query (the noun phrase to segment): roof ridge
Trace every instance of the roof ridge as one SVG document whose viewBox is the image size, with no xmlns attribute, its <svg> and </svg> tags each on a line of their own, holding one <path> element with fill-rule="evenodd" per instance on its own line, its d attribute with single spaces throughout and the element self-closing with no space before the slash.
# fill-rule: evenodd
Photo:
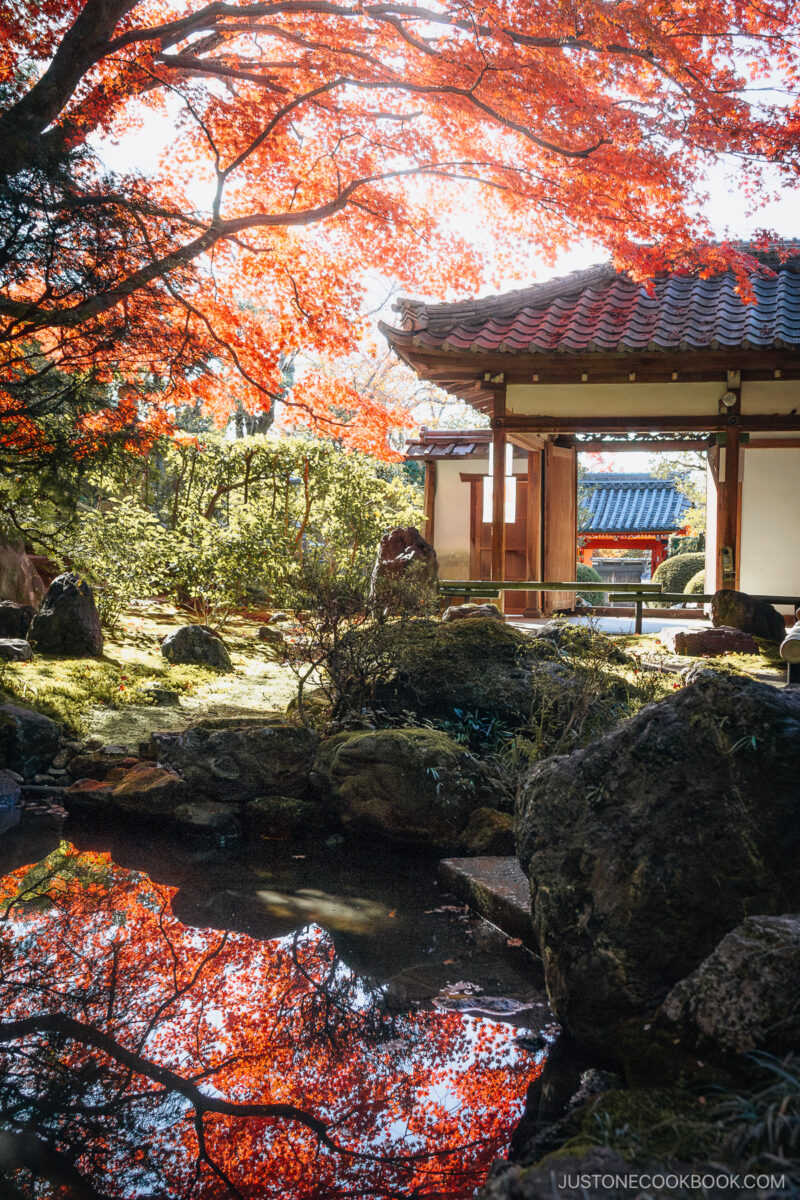
<svg viewBox="0 0 800 1200">
<path fill-rule="evenodd" d="M 534 307 L 583 290 L 595 283 L 613 279 L 641 286 L 639 281 L 633 280 L 627 270 L 617 270 L 610 259 L 559 276 L 503 292 L 451 302 L 430 303 L 409 297 L 399 297 L 392 308 L 400 314 L 402 323 L 413 323 L 417 330 L 428 328 L 431 316 L 435 319 L 454 318 L 474 314 L 476 322 L 485 320 L 485 310 L 489 309 L 493 317 L 501 317 L 509 313 L 517 314 L 526 307 Z M 779 269 L 791 263 L 800 265 L 800 238 L 771 240 L 767 245 L 757 241 L 711 241 L 702 244 L 709 249 L 727 246 L 741 254 L 746 254 L 770 269 Z M 701 267 L 657 271 L 654 281 L 674 279 L 699 279 Z M 731 267 L 713 272 L 709 279 L 731 274 Z M 782 258 L 781 251 L 795 250 Z"/>
</svg>

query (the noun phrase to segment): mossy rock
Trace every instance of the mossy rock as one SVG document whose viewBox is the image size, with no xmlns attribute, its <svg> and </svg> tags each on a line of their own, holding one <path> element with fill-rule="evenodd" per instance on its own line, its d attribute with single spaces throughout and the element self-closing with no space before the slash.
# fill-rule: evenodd
<svg viewBox="0 0 800 1200">
<path fill-rule="evenodd" d="M 482 767 L 473 756 L 444 733 L 428 728 L 406 728 L 361 732 L 343 732 L 321 743 L 314 765 L 313 782 L 330 797 L 347 832 L 355 837 L 380 839 L 439 851 L 455 849 L 474 809 L 492 805 L 492 790 Z"/>
<path fill-rule="evenodd" d="M 623 1055 L 617 1038 L 626 1019 L 651 1015 L 676 983 L 697 967 L 725 934 L 751 913 L 779 914 L 798 910 L 800 895 L 800 692 L 781 690 L 743 678 L 714 675 L 647 707 L 615 731 L 568 755 L 549 759 L 532 767 L 522 786 L 516 817 L 517 852 L 531 882 L 535 932 L 542 952 L 549 995 L 558 1019 L 575 1039 L 607 1055 Z"/>
</svg>

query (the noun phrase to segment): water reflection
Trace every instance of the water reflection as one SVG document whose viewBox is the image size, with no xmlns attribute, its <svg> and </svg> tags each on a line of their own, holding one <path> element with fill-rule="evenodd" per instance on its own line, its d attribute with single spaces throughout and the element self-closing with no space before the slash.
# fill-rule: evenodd
<svg viewBox="0 0 800 1200">
<path fill-rule="evenodd" d="M 513 1040 L 520 1030 L 475 1013 L 445 1007 L 421 1011 L 386 1002 L 386 990 L 345 965 L 329 932 L 312 923 L 268 942 L 244 934 L 185 926 L 172 913 L 173 888 L 115 864 L 109 855 L 63 845 L 44 860 L 6 875 L 0 884 L 0 1177 L 14 1196 L 163 1197 L 208 1200 L 236 1195 L 251 1200 L 335 1200 L 339 1197 L 468 1197 L 507 1142 L 528 1082 L 539 1067 Z M 308 904 L 342 900 L 305 890 Z M 386 926 L 391 912 L 370 913 L 365 914 Z M 349 917 L 359 908 L 351 903 L 340 906 Z"/>
</svg>

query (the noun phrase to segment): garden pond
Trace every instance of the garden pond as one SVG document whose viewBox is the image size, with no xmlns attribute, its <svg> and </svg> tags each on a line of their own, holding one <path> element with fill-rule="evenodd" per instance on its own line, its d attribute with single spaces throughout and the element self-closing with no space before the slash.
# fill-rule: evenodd
<svg viewBox="0 0 800 1200">
<path fill-rule="evenodd" d="M 436 861 L 339 844 L 312 855 L 285 843 L 179 839 L 153 830 L 97 831 L 28 814 L 0 838 L 0 1004 L 0 1106 L 3 1126 L 13 1134 L 19 1167 L 11 1177 L 21 1196 L 60 1195 L 62 1186 L 77 1186 L 93 1197 L 245 1197 L 249 1200 L 329 1200 L 341 1197 L 469 1197 L 480 1184 L 492 1160 L 505 1152 L 529 1083 L 540 1071 L 554 1031 L 530 952 L 466 910 L 436 883 Z"/>
</svg>

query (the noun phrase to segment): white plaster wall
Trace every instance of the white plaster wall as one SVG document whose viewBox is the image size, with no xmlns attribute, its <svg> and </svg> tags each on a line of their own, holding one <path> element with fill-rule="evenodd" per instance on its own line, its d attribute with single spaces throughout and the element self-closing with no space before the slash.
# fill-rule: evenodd
<svg viewBox="0 0 800 1200">
<path fill-rule="evenodd" d="M 480 459 L 437 460 L 434 518 L 434 544 L 439 562 L 440 578 L 469 579 L 470 555 L 470 484 L 461 480 L 461 473 L 484 475 L 488 473 L 488 457 Z M 527 475 L 527 454 L 514 450 L 513 471 L 515 475 Z"/>
<path fill-rule="evenodd" d="M 719 400 L 728 388 L 723 381 L 679 382 L 601 384 L 593 383 L 561 384 L 510 384 L 507 390 L 507 411 L 521 415 L 546 415 L 574 417 L 665 415 L 687 416 L 717 414 Z M 741 405 L 744 414 L 788 413 L 800 406 L 800 381 L 745 381 L 742 386 Z"/>
<path fill-rule="evenodd" d="M 800 594 L 800 540 L 797 535 L 797 515 L 800 510 L 800 448 L 744 449 L 743 459 L 740 578 L 740 586 L 743 591 L 758 594 Z"/>
<path fill-rule="evenodd" d="M 522 415 L 549 415 L 571 417 L 670 415 L 691 416 L 718 412 L 718 401 L 727 389 L 725 383 L 719 382 L 675 383 L 565 384 L 509 384 L 507 391 L 507 407 L 509 412 Z"/>
<path fill-rule="evenodd" d="M 440 578 L 469 579 L 470 541 L 470 484 L 460 480 L 461 471 L 485 473 L 488 466 L 488 459 L 463 461 L 441 460 L 437 462 L 434 519 L 434 544 L 438 557 Z"/>
<path fill-rule="evenodd" d="M 800 406 L 800 381 L 745 381 L 742 386 L 741 399 L 741 406 L 743 414 L 755 414 L 788 413 Z"/>
</svg>

